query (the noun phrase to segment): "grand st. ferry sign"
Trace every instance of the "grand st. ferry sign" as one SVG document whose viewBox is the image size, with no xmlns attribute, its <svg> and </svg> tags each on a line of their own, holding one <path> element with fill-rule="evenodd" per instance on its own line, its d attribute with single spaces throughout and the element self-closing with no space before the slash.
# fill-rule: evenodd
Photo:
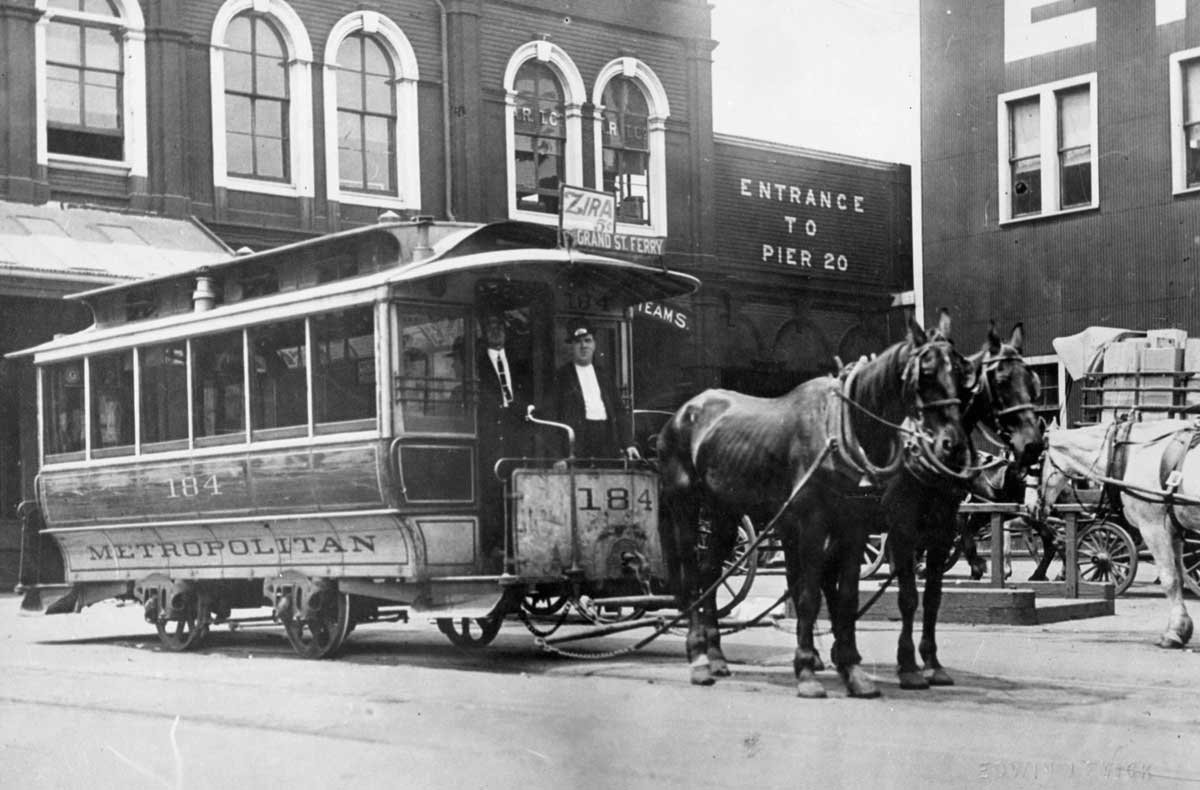
<svg viewBox="0 0 1200 790">
<path fill-rule="evenodd" d="M 619 232 L 617 222 L 616 198 L 614 194 L 563 184 L 560 196 L 560 230 L 571 245 L 606 251 L 612 251 L 648 255 L 662 255 L 665 244 L 665 238 Z"/>
</svg>

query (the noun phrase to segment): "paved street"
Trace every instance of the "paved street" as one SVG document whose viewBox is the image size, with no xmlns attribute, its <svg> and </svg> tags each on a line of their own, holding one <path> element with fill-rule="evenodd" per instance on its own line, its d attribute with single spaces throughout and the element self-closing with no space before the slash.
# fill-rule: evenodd
<svg viewBox="0 0 1200 790">
<path fill-rule="evenodd" d="M 1153 582 L 1139 582 L 1110 618 L 1021 627 L 944 625 L 941 654 L 959 685 L 925 692 L 901 692 L 894 681 L 895 622 L 863 622 L 859 633 L 867 666 L 882 682 L 882 700 L 848 700 L 832 671 L 821 675 L 831 699 L 805 702 L 792 696 L 791 635 L 775 627 L 755 628 L 725 641 L 736 676 L 711 688 L 689 687 L 680 637 L 665 636 L 640 653 L 596 661 L 569 660 L 539 651 L 519 621 L 508 623 L 492 647 L 473 652 L 454 648 L 427 622 L 358 628 L 338 661 L 312 662 L 295 658 L 279 629 L 216 630 L 198 654 L 164 654 L 135 606 L 98 605 L 82 614 L 51 617 L 19 615 L 17 597 L 0 598 L 0 786 L 27 788 L 383 787 L 438 788 L 915 787 L 1182 787 L 1199 785 L 1200 714 L 1195 703 L 1200 654 L 1160 651 L 1151 645 L 1166 616 Z M 636 637 L 622 635 L 578 648 L 605 652 L 631 644 Z M 780 582 L 769 575 L 754 586 L 757 596 Z"/>
</svg>

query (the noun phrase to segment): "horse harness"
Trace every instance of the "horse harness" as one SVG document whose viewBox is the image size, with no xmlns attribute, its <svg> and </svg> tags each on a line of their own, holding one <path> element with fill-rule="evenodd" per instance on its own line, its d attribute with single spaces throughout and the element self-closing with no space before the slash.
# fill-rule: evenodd
<svg viewBox="0 0 1200 790">
<path fill-rule="evenodd" d="M 1114 515 L 1124 518 L 1120 497 L 1122 493 L 1148 501 L 1162 501 L 1173 526 L 1179 532 L 1185 530 L 1176 513 L 1176 507 L 1179 503 L 1178 490 L 1183 481 L 1182 469 L 1189 451 L 1200 445 L 1200 423 L 1194 423 L 1171 434 L 1160 460 L 1158 478 L 1162 493 L 1154 499 L 1120 484 L 1127 470 L 1129 438 L 1134 420 L 1123 420 L 1114 425 L 1108 454 L 1107 481 L 1103 484 L 1102 499 Z"/>
</svg>

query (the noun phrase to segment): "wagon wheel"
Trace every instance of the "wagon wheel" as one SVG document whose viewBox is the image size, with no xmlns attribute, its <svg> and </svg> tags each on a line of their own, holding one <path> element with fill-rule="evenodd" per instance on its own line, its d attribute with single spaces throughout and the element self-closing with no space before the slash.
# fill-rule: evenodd
<svg viewBox="0 0 1200 790">
<path fill-rule="evenodd" d="M 867 579 L 871 577 L 879 570 L 886 556 L 886 533 L 869 534 L 865 545 L 863 559 L 860 565 L 860 579 Z"/>
<path fill-rule="evenodd" d="M 308 619 L 292 614 L 281 617 L 287 637 L 293 648 L 301 657 L 312 659 L 320 659 L 333 656 L 341 647 L 350 630 L 351 624 L 349 594 L 330 590 L 323 595 L 322 602 L 315 614 Z"/>
<path fill-rule="evenodd" d="M 436 623 L 438 628 L 455 646 L 463 648 L 479 648 L 490 644 L 496 637 L 505 619 L 501 616 L 483 618 L 461 618 L 456 620 L 451 618 L 437 618 Z"/>
<path fill-rule="evenodd" d="M 754 552 L 742 562 L 737 571 L 729 575 L 715 591 L 716 617 L 720 619 L 727 617 L 748 595 L 756 575 L 759 559 L 758 552 Z M 736 539 L 731 557 L 723 563 L 721 571 L 723 575 L 739 560 L 745 556 L 748 548 L 755 540 L 756 530 L 752 520 L 744 514 L 739 525 Z"/>
<path fill-rule="evenodd" d="M 1183 580 L 1186 587 L 1200 597 L 1200 534 L 1186 531 L 1183 537 L 1181 558 L 1182 560 Z"/>
<path fill-rule="evenodd" d="M 1137 545 L 1128 532 L 1121 527 L 1109 521 L 1099 521 L 1088 526 L 1079 535 L 1077 541 L 1077 554 L 1078 576 L 1081 581 L 1102 583 L 1111 581 L 1114 585 L 1116 595 L 1124 594 L 1136 576 L 1138 561 Z"/>
<path fill-rule="evenodd" d="M 182 618 L 172 620 L 156 619 L 156 629 L 161 643 L 169 652 L 180 652 L 190 650 L 199 646 L 208 634 L 211 620 L 209 600 L 203 596 L 190 595 Z"/>
</svg>

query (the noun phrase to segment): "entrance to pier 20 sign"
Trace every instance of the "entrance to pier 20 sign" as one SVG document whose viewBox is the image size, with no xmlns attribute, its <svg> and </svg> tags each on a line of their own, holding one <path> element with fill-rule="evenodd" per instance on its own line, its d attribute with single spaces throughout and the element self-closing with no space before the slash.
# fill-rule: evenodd
<svg viewBox="0 0 1200 790">
<path fill-rule="evenodd" d="M 598 250 L 646 255 L 662 255 L 666 238 L 617 232 L 617 200 L 615 194 L 573 186 L 562 185 L 560 200 L 560 231 L 566 244 Z"/>
</svg>

